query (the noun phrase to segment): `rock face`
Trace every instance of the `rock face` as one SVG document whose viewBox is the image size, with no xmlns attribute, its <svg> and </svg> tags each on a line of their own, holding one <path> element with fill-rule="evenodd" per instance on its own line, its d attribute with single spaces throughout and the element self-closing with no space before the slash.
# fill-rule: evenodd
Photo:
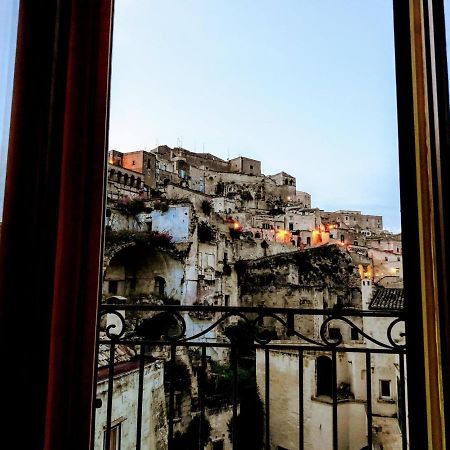
<svg viewBox="0 0 450 450">
<path fill-rule="evenodd" d="M 277 289 L 286 287 L 319 288 L 335 289 L 339 290 L 346 289 L 359 289 L 360 281 L 357 269 L 348 253 L 335 245 L 328 245 L 307 250 L 276 255 L 251 261 L 242 261 L 237 268 L 240 278 L 241 295 L 252 294 L 267 290 L 270 286 Z"/>
</svg>

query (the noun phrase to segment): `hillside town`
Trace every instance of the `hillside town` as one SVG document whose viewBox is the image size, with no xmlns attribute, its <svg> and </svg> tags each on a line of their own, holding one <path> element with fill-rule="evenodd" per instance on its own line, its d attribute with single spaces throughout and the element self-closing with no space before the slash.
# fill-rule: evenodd
<svg viewBox="0 0 450 450">
<path fill-rule="evenodd" d="M 173 434 L 172 449 L 198 448 L 198 439 L 209 450 L 270 448 L 280 450 L 333 448 L 333 419 L 338 422 L 338 449 L 401 449 L 405 411 L 401 404 L 405 379 L 402 355 L 377 353 L 378 344 L 402 346 L 404 335 L 403 324 L 392 325 L 392 318 L 370 315 L 353 317 L 351 323 L 323 315 L 323 310 L 401 312 L 404 307 L 401 235 L 384 230 L 383 217 L 352 210 L 326 211 L 312 205 L 311 194 L 298 189 L 297 178 L 285 172 L 264 176 L 261 161 L 241 156 L 227 161 L 208 153 L 196 153 L 183 148 L 160 146 L 150 151 L 108 152 L 105 246 L 103 268 L 103 304 L 200 307 L 182 313 L 183 336 L 200 336 L 197 342 L 208 342 L 208 347 L 178 346 L 175 355 L 162 345 L 147 348 L 129 343 L 116 345 L 112 363 L 109 344 L 99 344 L 95 449 L 136 449 L 136 424 L 140 424 L 139 441 L 142 449 L 168 449 L 168 434 Z M 278 321 L 276 316 L 263 316 L 257 325 L 265 330 L 256 340 L 290 344 L 309 341 L 313 350 L 300 352 L 291 345 L 285 348 L 242 348 L 237 356 L 223 344 L 244 335 L 245 320 L 230 316 L 218 323 L 221 314 L 234 307 L 293 308 L 298 312 Z M 129 340 L 138 334 L 156 342 L 176 325 L 161 313 L 125 309 L 102 316 L 100 337 L 103 343 L 113 328 L 126 326 Z M 330 340 L 352 349 L 370 349 L 369 353 L 320 351 L 314 343 Z M 240 379 L 233 389 L 232 373 L 238 366 Z M 105 443 L 105 421 L 110 420 L 109 444 Z M 253 429 L 250 442 L 246 436 L 245 429 Z M 271 432 L 264 435 L 264 422 Z M 298 314 L 302 308 L 309 314 Z"/>
</svg>

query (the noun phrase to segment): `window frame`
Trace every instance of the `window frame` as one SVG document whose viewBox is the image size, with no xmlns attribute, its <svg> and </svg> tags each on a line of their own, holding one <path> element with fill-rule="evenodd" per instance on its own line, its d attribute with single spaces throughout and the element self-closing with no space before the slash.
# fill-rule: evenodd
<svg viewBox="0 0 450 450">
<path fill-rule="evenodd" d="M 17 431 L 25 448 L 51 450 L 89 448 L 95 374 L 94 368 L 97 306 L 100 289 L 105 179 L 97 175 L 105 172 L 113 4 L 112 0 L 37 3 L 22 0 L 20 5 L 12 113 L 0 254 L 0 329 L 5 337 L 17 336 L 16 318 L 21 316 L 21 327 L 26 330 L 23 348 L 29 348 L 29 336 L 33 337 L 33 351 L 26 354 L 33 369 L 33 394 L 20 388 L 29 381 L 29 373 L 18 373 L 12 381 L 6 370 L 0 376 L 8 388 L 5 400 L 10 406 L 3 425 L 11 432 Z M 444 230 L 449 229 L 450 162 L 449 124 L 447 67 L 443 0 L 394 0 L 397 93 L 405 291 L 408 300 L 406 329 L 408 337 L 408 402 L 410 410 L 409 429 L 411 448 L 444 450 L 447 422 L 450 418 L 450 371 L 442 371 L 450 362 L 449 241 Z M 10 367 L 20 367 L 24 355 L 18 351 L 20 335 L 4 356 Z M 27 421 L 33 425 L 24 436 L 22 429 L 24 404 L 28 404 Z M 19 293 L 13 279 L 20 272 L 27 281 Z M 23 255 L 32 253 L 37 261 L 32 268 L 23 264 Z M 29 208 L 18 208 L 26 197 Z M 73 177 L 74 166 L 79 170 L 78 177 Z M 78 371 L 70 371 L 76 363 Z"/>
<path fill-rule="evenodd" d="M 116 444 L 114 449 L 112 449 L 113 450 L 121 450 L 122 432 L 122 422 L 120 422 L 115 425 L 111 426 L 111 431 L 109 439 L 110 442 L 108 446 L 107 437 L 107 433 L 108 432 L 104 431 L 103 444 L 104 442 L 103 449 L 104 450 L 111 450 L 111 437 L 112 439 L 113 433 L 116 433 Z"/>
<path fill-rule="evenodd" d="M 392 400 L 392 383 L 390 379 L 379 379 L 379 399 L 384 400 Z M 383 383 L 388 383 L 389 393 L 389 395 L 383 395 Z"/>
</svg>

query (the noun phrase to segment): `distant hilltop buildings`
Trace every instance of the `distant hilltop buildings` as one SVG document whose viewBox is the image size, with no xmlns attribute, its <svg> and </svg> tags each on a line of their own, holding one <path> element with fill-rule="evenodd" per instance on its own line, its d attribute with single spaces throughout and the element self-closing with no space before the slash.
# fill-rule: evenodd
<svg viewBox="0 0 450 450">
<path fill-rule="evenodd" d="M 311 207 L 311 197 L 309 193 L 297 190 L 296 178 L 283 171 L 274 175 L 263 175 L 260 161 L 242 156 L 226 161 L 208 153 L 197 153 L 181 148 L 171 148 L 167 146 L 159 146 L 151 151 L 138 151 L 123 153 L 113 149 L 109 153 L 108 176 L 108 197 L 111 202 L 130 198 L 139 197 L 149 201 L 162 197 L 170 204 L 183 198 L 197 204 L 209 200 L 215 213 L 231 217 L 246 231 L 269 242 L 278 242 L 304 248 L 335 242 L 348 246 L 366 246 L 401 255 L 401 237 L 383 230 L 383 216 L 363 214 L 359 211 L 340 210 L 331 212 Z"/>
</svg>

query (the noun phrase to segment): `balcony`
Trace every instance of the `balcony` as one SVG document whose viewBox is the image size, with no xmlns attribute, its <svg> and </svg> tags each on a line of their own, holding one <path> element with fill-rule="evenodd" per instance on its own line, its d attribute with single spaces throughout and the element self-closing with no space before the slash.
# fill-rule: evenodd
<svg viewBox="0 0 450 450">
<path fill-rule="evenodd" d="M 106 303 L 101 305 L 101 332 L 99 338 L 99 352 L 94 449 L 101 449 L 269 449 L 356 449 L 407 448 L 407 422 L 404 319 L 402 311 L 365 311 L 353 309 L 330 309 L 322 310 L 252 307 L 221 307 Z M 192 314 L 207 313 L 208 319 L 194 329 L 188 327 L 188 318 Z M 302 330 L 309 320 L 315 324 L 305 335 Z M 357 341 L 349 339 L 357 333 Z"/>
</svg>

